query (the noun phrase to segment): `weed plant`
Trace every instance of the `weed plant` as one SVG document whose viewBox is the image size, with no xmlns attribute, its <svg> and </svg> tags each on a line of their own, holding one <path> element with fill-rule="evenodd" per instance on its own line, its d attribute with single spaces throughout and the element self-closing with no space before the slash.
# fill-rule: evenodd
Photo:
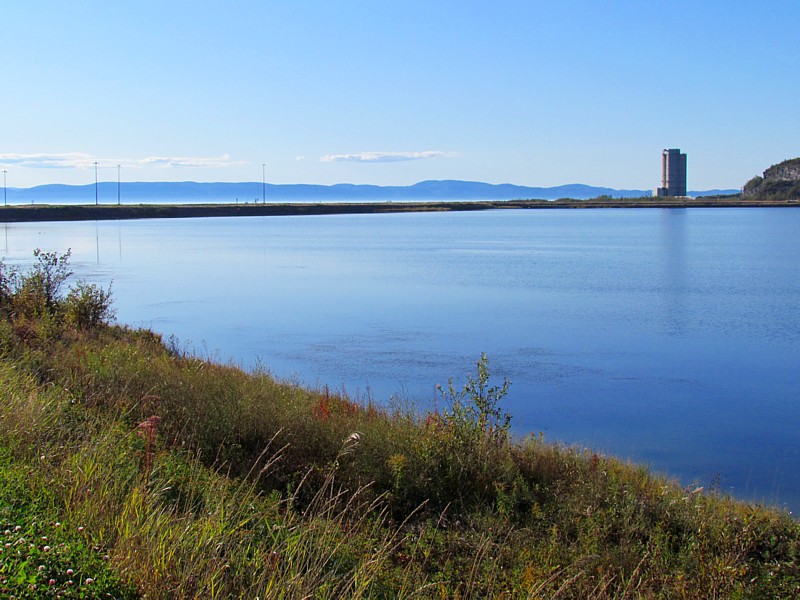
<svg viewBox="0 0 800 600">
<path fill-rule="evenodd" d="M 440 389 L 441 411 L 423 412 L 410 407 L 358 402 L 328 389 L 313 390 L 193 357 L 150 332 L 111 325 L 110 292 L 81 283 L 66 291 L 69 255 L 37 254 L 37 263 L 29 274 L 0 267 L 0 593 L 3 597 L 128 598 L 792 598 L 800 595 L 800 527 L 784 512 L 681 486 L 638 467 L 587 451 L 547 443 L 539 437 L 517 440 L 509 436 L 510 417 L 501 407 L 509 382 L 493 385 L 487 357 L 482 356 L 462 387 L 450 382 Z"/>
</svg>

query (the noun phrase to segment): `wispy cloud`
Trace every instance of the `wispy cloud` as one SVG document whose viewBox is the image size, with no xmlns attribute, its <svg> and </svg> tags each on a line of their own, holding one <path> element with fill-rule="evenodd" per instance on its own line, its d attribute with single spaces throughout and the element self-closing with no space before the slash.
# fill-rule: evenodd
<svg viewBox="0 0 800 600">
<path fill-rule="evenodd" d="M 91 166 L 97 159 L 87 154 L 79 153 L 65 153 L 61 154 L 0 154 L 0 164 L 7 166 L 17 166 L 27 168 L 45 168 L 49 169 L 70 168 L 79 168 Z"/>
<path fill-rule="evenodd" d="M 79 168 L 92 168 L 96 163 L 101 167 L 108 167 L 118 165 L 122 165 L 126 167 L 141 167 L 152 166 L 164 168 L 174 168 L 178 167 L 189 168 L 198 167 L 202 168 L 217 167 L 226 167 L 243 163 L 232 161 L 227 154 L 217 157 L 169 157 L 157 156 L 141 158 L 124 158 L 102 157 L 81 153 L 56 153 L 54 154 L 0 154 L 0 165 L 27 168 L 58 169 Z"/>
<path fill-rule="evenodd" d="M 242 164 L 232 162 L 227 154 L 219 157 L 148 157 L 141 160 L 137 163 L 143 166 L 153 166 L 169 168 L 176 167 L 190 168 L 197 167 L 207 168 L 212 167 L 223 167 L 230 166 L 234 164 Z"/>
<path fill-rule="evenodd" d="M 331 154 L 323 156 L 320 160 L 323 162 L 350 162 L 373 163 L 398 162 L 406 161 L 432 159 L 457 156 L 457 153 L 438 151 L 419 151 L 417 152 L 366 152 L 351 154 Z"/>
</svg>

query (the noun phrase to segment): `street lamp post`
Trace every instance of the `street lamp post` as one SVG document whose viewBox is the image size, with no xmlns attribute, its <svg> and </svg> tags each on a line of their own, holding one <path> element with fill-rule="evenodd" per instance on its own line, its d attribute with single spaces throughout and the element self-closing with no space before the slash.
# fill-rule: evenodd
<svg viewBox="0 0 800 600">
<path fill-rule="evenodd" d="M 7 194 L 6 177 L 7 171 L 3 169 L 3 174 L 4 184 L 3 189 L 4 187 L 4 206 L 7 206 Z"/>
<path fill-rule="evenodd" d="M 262 163 L 262 204 L 265 203 L 265 163 Z"/>
<path fill-rule="evenodd" d="M 118 174 L 118 207 L 121 203 L 121 190 L 120 175 L 120 171 L 121 165 L 117 164 Z"/>
<path fill-rule="evenodd" d="M 98 165 L 97 161 L 94 162 L 95 172 L 95 189 L 96 203 L 96 207 L 98 204 L 98 177 L 97 173 Z"/>
</svg>

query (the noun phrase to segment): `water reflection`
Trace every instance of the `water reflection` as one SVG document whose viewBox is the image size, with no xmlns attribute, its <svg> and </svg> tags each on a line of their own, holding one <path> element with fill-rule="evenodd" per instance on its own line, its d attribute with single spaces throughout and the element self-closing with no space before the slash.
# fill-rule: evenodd
<svg viewBox="0 0 800 600">
<path fill-rule="evenodd" d="M 665 303 L 665 324 L 669 333 L 676 335 L 684 335 L 687 331 L 687 298 L 689 294 L 687 272 L 687 209 L 663 209 L 660 214 L 661 252 L 661 260 L 664 267 L 662 297 Z"/>
</svg>

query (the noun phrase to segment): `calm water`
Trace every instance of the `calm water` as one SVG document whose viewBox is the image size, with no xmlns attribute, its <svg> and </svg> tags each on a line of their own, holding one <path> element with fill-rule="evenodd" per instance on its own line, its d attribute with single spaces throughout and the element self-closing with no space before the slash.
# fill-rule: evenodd
<svg viewBox="0 0 800 600">
<path fill-rule="evenodd" d="M 500 211 L 473 213 L 284 217 L 5 225 L 3 254 L 9 263 L 30 263 L 34 247 L 61 252 L 72 247 L 75 274 L 94 282 L 112 282 L 120 321 L 175 335 L 198 353 L 249 367 L 262 363 L 276 375 L 315 386 L 326 384 L 381 401 L 397 395 L 430 402 L 434 386 L 452 376 L 459 383 L 483 351 L 487 353 L 494 373 L 513 382 L 506 404 L 516 433 L 543 432 L 546 439 L 589 447 L 648 464 L 689 484 L 714 485 L 745 499 L 761 499 L 800 511 L 800 403 L 798 397 L 800 341 L 800 210 L 786 209 L 595 210 Z"/>
</svg>

